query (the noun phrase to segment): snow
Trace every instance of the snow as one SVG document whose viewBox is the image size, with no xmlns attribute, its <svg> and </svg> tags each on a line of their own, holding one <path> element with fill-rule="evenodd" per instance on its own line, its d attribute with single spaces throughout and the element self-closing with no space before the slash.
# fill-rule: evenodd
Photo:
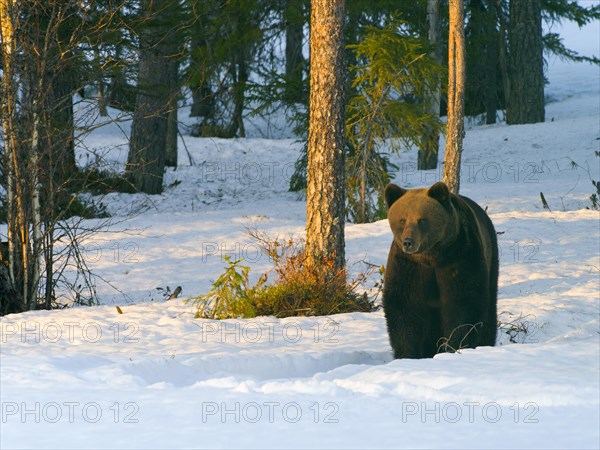
<svg viewBox="0 0 600 450">
<path fill-rule="evenodd" d="M 498 308 L 501 324 L 496 347 L 471 349 L 424 360 L 393 360 L 382 312 L 342 314 L 325 317 L 212 321 L 194 319 L 193 307 L 179 299 L 166 301 L 156 287 L 183 287 L 183 298 L 204 293 L 224 268 L 223 253 L 244 258 L 254 280 L 270 266 L 243 229 L 252 225 L 277 237 L 304 234 L 305 204 L 300 195 L 288 192 L 288 181 L 302 144 L 292 139 L 253 138 L 228 140 L 184 137 L 193 165 L 180 144 L 180 166 L 166 174 L 163 196 L 111 194 L 103 202 L 122 223 L 86 242 L 86 258 L 92 269 L 123 293 L 99 281 L 97 288 L 104 305 L 10 315 L 0 318 L 0 448 L 470 448 L 600 448 L 600 326 L 599 319 L 600 261 L 599 212 L 590 209 L 591 179 L 600 180 L 600 100 L 600 74 L 597 67 L 550 61 L 546 123 L 520 126 L 470 126 L 466 134 L 461 192 L 487 207 L 498 233 L 501 261 Z M 346 224 L 347 256 L 352 276 L 365 269 L 362 261 L 385 264 L 391 236 L 386 220 L 370 224 Z M 98 153 L 114 168 L 123 167 L 129 122 L 101 127 L 85 138 L 79 150 L 81 165 Z M 396 182 L 407 187 L 427 186 L 441 177 L 439 171 L 415 172 L 416 151 L 408 150 L 399 155 Z M 552 210 L 541 207 L 540 191 Z M 590 38 L 573 37 L 589 46 Z"/>
</svg>

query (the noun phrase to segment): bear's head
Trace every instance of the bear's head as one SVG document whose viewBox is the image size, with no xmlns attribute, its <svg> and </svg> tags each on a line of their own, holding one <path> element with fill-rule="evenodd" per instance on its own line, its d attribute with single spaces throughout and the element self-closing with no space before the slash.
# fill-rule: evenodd
<svg viewBox="0 0 600 450">
<path fill-rule="evenodd" d="M 459 219 L 452 204 L 451 195 L 446 185 L 441 182 L 437 182 L 429 188 L 408 190 L 401 188 L 394 184 L 389 184 L 385 190 L 385 198 L 388 209 L 388 219 L 395 241 L 401 250 L 408 254 L 425 254 L 437 244 L 452 242 L 459 233 Z"/>
</svg>

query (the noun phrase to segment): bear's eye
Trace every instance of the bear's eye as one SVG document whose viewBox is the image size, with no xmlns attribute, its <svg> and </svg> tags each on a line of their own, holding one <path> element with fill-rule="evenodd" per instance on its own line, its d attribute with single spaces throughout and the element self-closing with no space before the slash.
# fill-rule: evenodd
<svg viewBox="0 0 600 450">
<path fill-rule="evenodd" d="M 427 220 L 423 218 L 419 219 L 418 218 L 418 222 L 417 220 L 419 226 L 422 227 L 423 227 L 427 224 Z"/>
<path fill-rule="evenodd" d="M 399 220 L 399 224 L 402 226 L 404 226 L 406 221 L 404 218 L 402 218 Z"/>
</svg>

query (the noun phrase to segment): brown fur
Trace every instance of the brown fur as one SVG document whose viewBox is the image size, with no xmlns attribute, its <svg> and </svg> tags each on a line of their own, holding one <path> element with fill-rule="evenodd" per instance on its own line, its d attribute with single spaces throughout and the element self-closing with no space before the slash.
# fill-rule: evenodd
<svg viewBox="0 0 600 450">
<path fill-rule="evenodd" d="M 474 202 L 466 197 L 451 194 L 443 183 L 437 183 L 427 189 L 406 190 L 392 184 L 386 188 L 386 201 L 388 205 L 388 219 L 394 236 L 385 273 L 383 302 L 390 339 L 396 357 L 430 357 L 439 351 L 449 351 L 481 345 L 494 345 L 496 333 L 496 308 L 498 265 L 498 253 L 495 229 L 487 214 Z"/>
</svg>

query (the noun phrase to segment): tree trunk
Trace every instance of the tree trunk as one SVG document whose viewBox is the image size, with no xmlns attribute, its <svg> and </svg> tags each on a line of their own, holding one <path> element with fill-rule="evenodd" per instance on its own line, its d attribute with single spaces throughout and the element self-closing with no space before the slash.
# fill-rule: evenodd
<svg viewBox="0 0 600 450">
<path fill-rule="evenodd" d="M 38 305 L 42 248 L 44 236 L 42 226 L 45 217 L 56 217 L 57 212 L 51 207 L 53 199 L 48 189 L 56 179 L 63 188 L 63 194 L 66 198 L 65 186 L 75 170 L 72 92 L 72 83 L 74 68 L 69 65 L 70 52 L 64 50 L 59 52 L 55 43 L 61 41 L 60 36 L 64 22 L 57 20 L 65 11 L 57 11 L 58 6 L 68 8 L 68 4 L 57 5 L 53 3 L 46 9 L 39 3 L 25 5 L 3 1 L 0 4 L 0 21 L 2 25 L 3 58 L 2 121 L 4 134 L 5 172 L 7 178 L 8 218 L 8 277 L 11 281 L 13 290 L 19 293 L 20 310 L 35 309 Z M 17 29 L 18 36 L 13 35 L 12 23 L 15 17 L 25 18 Z M 15 49 L 15 41 L 24 44 Z M 27 36 L 28 41 L 23 43 L 23 36 Z"/>
<path fill-rule="evenodd" d="M 49 67 L 49 69 L 55 68 L 56 72 L 47 74 L 48 97 L 45 109 L 48 115 L 44 121 L 47 127 L 46 135 L 49 139 L 47 151 L 51 152 L 52 172 L 57 186 L 66 186 L 66 182 L 71 178 L 77 169 L 75 157 L 74 112 L 72 99 L 75 83 L 72 79 L 76 68 L 72 67 L 72 61 L 58 62 L 59 67 Z M 73 57 L 69 54 L 67 58 Z"/>
<path fill-rule="evenodd" d="M 108 117 L 106 87 L 104 79 L 105 76 L 103 68 L 99 68 L 97 71 L 96 88 L 97 86 L 97 99 L 99 111 L 100 116 L 104 117 Z M 95 64 L 101 67 L 101 59 L 99 50 L 95 48 L 94 52 Z"/>
<path fill-rule="evenodd" d="M 286 102 L 290 104 L 297 103 L 302 101 L 302 91 L 303 85 L 302 80 L 304 60 L 302 52 L 304 17 L 303 12 L 304 0 L 287 0 L 285 8 L 285 32 L 286 36 L 285 47 L 285 94 Z"/>
<path fill-rule="evenodd" d="M 498 18 L 499 28 L 498 38 L 499 60 L 499 64 L 502 83 L 503 97 L 503 107 L 506 108 L 510 94 L 510 82 L 508 66 L 508 51 L 507 47 L 508 35 L 506 16 L 504 8 L 504 0 L 496 0 L 496 13 Z"/>
<path fill-rule="evenodd" d="M 460 186 L 460 174 L 461 156 L 464 133 L 464 98 L 465 72 L 465 44 L 464 21 L 464 9 L 463 0 L 449 0 L 449 38 L 448 61 L 448 105 L 446 150 L 443 177 L 444 181 L 452 193 L 458 194 Z"/>
<path fill-rule="evenodd" d="M 55 283 L 54 278 L 54 257 L 53 259 L 54 252 L 53 248 L 54 240 L 54 224 L 45 224 L 47 225 L 45 242 L 43 250 L 43 254 L 45 263 L 45 274 L 44 299 L 45 299 L 44 303 L 47 310 L 51 309 Z"/>
<path fill-rule="evenodd" d="M 36 136 L 28 135 L 37 125 L 33 127 L 19 115 L 19 92 L 25 98 L 24 89 L 20 89 L 19 82 L 31 73 L 24 73 L 21 55 L 17 50 L 18 34 L 20 30 L 14 26 L 21 13 L 20 4 L 7 0 L 0 0 L 0 40 L 2 47 L 2 91 L 0 96 L 4 142 L 4 171 L 7 181 L 7 229 L 8 241 L 7 246 L 8 268 L 2 288 L 4 292 L 14 292 L 19 301 L 18 306 L 9 298 L 0 299 L 3 303 L 2 309 L 20 309 L 25 310 L 34 308 L 36 299 L 31 295 L 34 291 L 31 284 L 32 262 L 30 251 L 32 247 L 30 231 L 31 219 L 31 209 L 32 173 L 37 171 L 37 166 L 32 170 L 28 165 L 32 156 L 30 136 L 35 144 Z"/>
<path fill-rule="evenodd" d="M 167 122 L 166 150 L 165 155 L 165 166 L 172 167 L 177 167 L 178 163 L 178 108 L 175 106 L 171 106 L 168 113 Z M 176 98 L 173 102 L 177 102 Z"/>
<path fill-rule="evenodd" d="M 190 117 L 202 117 L 201 123 L 205 123 L 214 119 L 215 113 L 215 101 L 210 82 L 210 69 L 199 55 L 208 46 L 206 34 L 210 32 L 206 29 L 205 22 L 213 19 L 207 19 L 209 12 L 201 10 L 197 14 L 203 14 L 202 18 L 198 20 L 193 31 L 191 55 L 191 64 L 194 73 L 196 73 L 195 79 L 190 82 L 190 88 L 192 92 L 192 101 Z"/>
<path fill-rule="evenodd" d="M 344 0 L 315 0 L 311 2 L 310 57 L 310 87 L 308 144 L 306 250 L 308 267 L 330 270 L 324 263 L 328 261 L 333 262 L 335 272 L 345 266 L 344 222 L 345 193 L 344 188 L 344 80 L 345 69 L 344 60 L 343 27 L 344 19 Z"/>
<path fill-rule="evenodd" d="M 418 151 L 418 170 L 428 170 L 437 168 L 439 147 L 439 133 L 428 126 Z M 440 0 L 428 0 L 427 7 L 427 13 L 429 29 L 428 36 L 429 43 L 434 49 L 432 55 L 433 59 L 438 63 L 442 63 L 441 48 L 441 31 L 440 8 Z M 429 113 L 435 117 L 439 117 L 440 111 L 440 85 L 438 84 L 429 92 L 430 102 L 430 108 Z"/>
<path fill-rule="evenodd" d="M 8 269 L 4 264 L 3 258 L 0 256 L 0 316 L 13 313 L 19 313 L 23 311 L 23 303 L 19 292 L 15 289 L 8 273 Z"/>
<path fill-rule="evenodd" d="M 233 111 L 232 118 L 227 131 L 227 135 L 232 137 L 236 136 L 245 137 L 245 130 L 243 118 L 245 103 L 245 95 L 247 87 L 247 82 L 249 77 L 248 66 L 249 53 L 248 44 L 244 41 L 239 44 L 233 51 Z M 248 29 L 249 25 L 249 21 L 244 13 L 239 13 L 234 23 L 235 31 L 234 35 L 244 36 Z"/>
<path fill-rule="evenodd" d="M 467 39 L 467 56 L 470 62 L 467 66 L 466 84 L 466 115 L 477 115 L 486 113 L 486 124 L 496 123 L 497 95 L 498 45 L 497 17 L 496 15 L 495 0 L 470 0 L 468 14 L 469 18 L 466 31 Z"/>
<path fill-rule="evenodd" d="M 237 135 L 242 138 L 245 137 L 245 130 L 243 118 L 243 115 L 245 103 L 245 94 L 248 77 L 248 73 L 246 57 L 246 52 L 244 48 L 237 48 L 236 53 L 235 76 L 233 86 L 233 94 L 234 108 L 231 121 L 228 130 L 227 135 L 233 137 Z"/>
<path fill-rule="evenodd" d="M 165 165 L 171 167 L 177 167 L 178 163 L 178 154 L 177 150 L 178 142 L 178 111 L 179 89 L 179 60 L 175 58 L 171 58 L 168 62 L 168 72 L 170 99 L 168 110 L 165 161 Z M 180 43 L 175 39 L 171 42 L 172 48 L 172 56 L 181 52 Z"/>
<path fill-rule="evenodd" d="M 168 30 L 166 23 L 167 18 L 164 9 L 160 10 L 156 2 L 152 0 L 147 0 L 145 6 L 145 12 L 148 16 L 148 20 L 140 34 L 140 58 L 139 62 L 136 105 L 133 119 L 127 167 L 127 171 L 132 184 L 137 190 L 149 194 L 160 194 L 162 189 L 165 161 L 165 155 L 167 136 L 167 118 L 170 101 L 169 82 L 169 49 L 164 37 Z"/>
<path fill-rule="evenodd" d="M 492 3 L 495 0 L 488 0 L 486 7 L 485 23 L 486 51 L 485 89 L 484 100 L 486 115 L 486 124 L 492 124 L 496 123 L 496 115 L 498 107 L 498 78 L 499 56 L 499 34 L 496 26 L 498 18 L 496 14 L 496 9 Z"/>
<path fill-rule="evenodd" d="M 545 119 L 544 100 L 543 53 L 541 11 L 540 0 L 510 0 L 509 37 L 509 63 L 510 95 L 508 99 L 506 119 L 507 124 L 521 124 L 543 122 Z"/>
<path fill-rule="evenodd" d="M 213 3 L 204 1 L 197 4 L 196 19 L 192 33 L 192 51 L 190 57 L 190 71 L 196 75 L 193 78 L 190 82 L 190 88 L 192 92 L 192 106 L 190 112 L 190 117 L 202 117 L 201 123 L 210 122 L 215 116 L 215 100 L 210 80 L 212 75 L 211 68 L 201 56 L 210 45 L 207 38 L 212 21 L 214 21 Z"/>
<path fill-rule="evenodd" d="M 125 69 L 121 63 L 112 67 L 109 77 L 110 79 L 110 83 L 106 90 L 106 96 L 108 105 L 115 108 L 125 111 L 133 112 L 135 108 L 136 97 L 135 92 L 135 87 L 131 85 L 127 82 Z M 124 52 L 120 45 L 115 45 L 115 59 L 117 60 L 126 58 L 122 55 Z"/>
<path fill-rule="evenodd" d="M 101 73 L 97 82 L 97 89 L 98 91 L 97 96 L 97 100 L 99 109 L 99 113 L 101 117 L 107 117 L 108 113 L 105 89 L 105 84 Z"/>
<path fill-rule="evenodd" d="M 201 117 L 203 122 L 207 122 L 215 118 L 215 101 L 209 80 L 204 80 L 199 86 L 195 87 L 192 93 L 192 102 L 190 114 L 190 117 Z"/>
<path fill-rule="evenodd" d="M 18 269 L 15 257 L 18 251 L 18 240 L 15 208 L 19 185 L 19 179 L 14 169 L 18 168 L 16 158 L 17 153 L 16 124 L 17 87 L 14 81 L 13 68 L 14 33 L 13 20 L 14 14 L 12 2 L 8 0 L 0 0 L 0 43 L 2 51 L 2 91 L 0 97 L 1 114 L 4 142 L 4 158 L 3 165 L 6 178 L 7 188 L 7 251 L 8 267 L 5 279 L 6 284 L 3 289 L 4 292 L 17 292 L 17 273 Z M 5 309 L 10 298 L 6 297 L 4 301 L 3 309 Z"/>
<path fill-rule="evenodd" d="M 42 246 L 43 242 L 42 227 L 42 211 L 40 203 L 40 193 L 41 187 L 38 173 L 41 167 L 39 157 L 39 144 L 40 116 L 37 110 L 37 106 L 34 102 L 33 115 L 33 132 L 30 158 L 31 162 L 32 192 L 31 196 L 32 210 L 31 220 L 33 231 L 33 238 L 31 244 L 32 255 L 31 266 L 31 277 L 28 297 L 34 306 L 37 301 L 40 279 L 40 274 L 42 259 Z"/>
</svg>

